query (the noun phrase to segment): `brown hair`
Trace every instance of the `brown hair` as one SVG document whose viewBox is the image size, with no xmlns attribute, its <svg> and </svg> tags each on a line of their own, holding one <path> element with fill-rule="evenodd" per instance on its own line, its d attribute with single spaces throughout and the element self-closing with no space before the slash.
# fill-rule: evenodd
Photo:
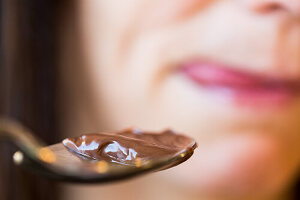
<svg viewBox="0 0 300 200">
<path fill-rule="evenodd" d="M 0 113 L 15 119 L 21 122 L 32 130 L 36 135 L 47 143 L 52 144 L 58 141 L 59 134 L 58 119 L 59 114 L 57 109 L 58 93 L 57 77 L 58 71 L 58 26 L 60 17 L 67 1 L 51 0 L 0 0 L 1 4 L 1 52 L 0 57 L 1 61 L 0 72 Z M 0 163 L 1 168 L 0 175 L 0 199 L 19 200 L 23 199 L 34 200 L 58 199 L 56 183 L 27 172 L 12 163 L 12 154 L 16 149 L 7 143 L 1 142 L 0 147 L 1 158 Z"/>
</svg>

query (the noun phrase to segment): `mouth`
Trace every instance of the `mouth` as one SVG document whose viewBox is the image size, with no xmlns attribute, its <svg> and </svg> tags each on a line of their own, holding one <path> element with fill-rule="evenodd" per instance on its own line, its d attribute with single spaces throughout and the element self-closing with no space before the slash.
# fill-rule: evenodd
<svg viewBox="0 0 300 200">
<path fill-rule="evenodd" d="M 286 104 L 300 95 L 300 80 L 275 76 L 266 74 L 258 74 L 241 70 L 237 70 L 230 67 L 208 62 L 194 61 L 185 63 L 180 66 L 180 71 L 188 77 L 189 79 L 200 87 L 208 89 L 212 91 L 221 93 L 225 91 L 227 96 L 229 95 L 238 105 L 258 105 L 269 106 Z"/>
</svg>

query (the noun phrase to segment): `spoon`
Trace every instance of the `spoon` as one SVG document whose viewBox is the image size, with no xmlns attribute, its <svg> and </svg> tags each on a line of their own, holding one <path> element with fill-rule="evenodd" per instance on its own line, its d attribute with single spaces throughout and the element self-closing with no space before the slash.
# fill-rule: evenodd
<svg viewBox="0 0 300 200">
<path fill-rule="evenodd" d="M 32 132 L 17 122 L 6 118 L 0 118 L 0 139 L 5 139 L 15 144 L 20 149 L 13 156 L 14 163 L 43 176 L 60 181 L 84 183 L 103 183 L 121 180 L 152 172 L 163 170 L 177 165 L 185 161 L 191 157 L 196 147 L 196 142 L 192 141 L 185 149 L 171 156 L 167 156 L 157 159 L 140 162 L 133 166 L 123 165 L 102 160 L 101 161 L 83 160 L 66 149 L 62 143 L 46 146 L 31 133 Z"/>
</svg>

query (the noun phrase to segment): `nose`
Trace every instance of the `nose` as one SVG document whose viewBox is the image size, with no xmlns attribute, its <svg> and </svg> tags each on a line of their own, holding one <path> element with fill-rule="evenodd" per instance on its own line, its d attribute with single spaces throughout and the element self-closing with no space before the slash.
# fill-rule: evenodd
<svg viewBox="0 0 300 200">
<path fill-rule="evenodd" d="M 247 7 L 248 8 L 258 13 L 271 13 L 277 11 L 281 11 L 286 12 L 295 16 L 300 17 L 300 0 L 242 0 L 243 2 Z"/>
</svg>

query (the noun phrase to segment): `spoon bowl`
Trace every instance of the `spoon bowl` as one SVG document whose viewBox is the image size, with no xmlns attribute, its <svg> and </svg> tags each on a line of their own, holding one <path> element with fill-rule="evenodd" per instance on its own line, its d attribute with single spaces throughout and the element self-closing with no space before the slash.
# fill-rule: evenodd
<svg viewBox="0 0 300 200">
<path fill-rule="evenodd" d="M 115 181 L 129 178 L 151 172 L 159 171 L 180 164 L 189 158 L 193 153 L 191 150 L 183 151 L 172 157 L 166 157 L 141 163 L 135 166 L 123 165 L 115 163 L 103 161 L 89 160 L 75 156 L 72 152 L 68 151 L 62 144 L 57 144 L 42 148 L 45 154 L 43 160 L 34 160 L 19 151 L 14 154 L 14 161 L 15 163 L 40 174 L 56 180 L 69 182 L 90 183 L 102 183 Z M 56 159 L 52 159 L 54 155 Z M 48 156 L 52 158 L 47 158 Z"/>
<path fill-rule="evenodd" d="M 195 141 L 192 141 L 190 145 L 183 150 L 171 156 L 167 156 L 156 159 L 137 162 L 134 166 L 124 165 L 102 160 L 98 161 L 78 157 L 74 153 L 69 151 L 62 143 L 55 144 L 50 146 L 46 146 L 36 139 L 30 131 L 18 123 L 7 119 L 0 119 L 0 139 L 7 139 L 13 142 L 20 150 L 14 154 L 13 159 L 16 164 L 36 173 L 59 181 L 85 183 L 103 183 L 122 180 L 148 173 L 163 170 L 177 165 L 185 161 L 191 157 L 197 145 Z"/>
</svg>

